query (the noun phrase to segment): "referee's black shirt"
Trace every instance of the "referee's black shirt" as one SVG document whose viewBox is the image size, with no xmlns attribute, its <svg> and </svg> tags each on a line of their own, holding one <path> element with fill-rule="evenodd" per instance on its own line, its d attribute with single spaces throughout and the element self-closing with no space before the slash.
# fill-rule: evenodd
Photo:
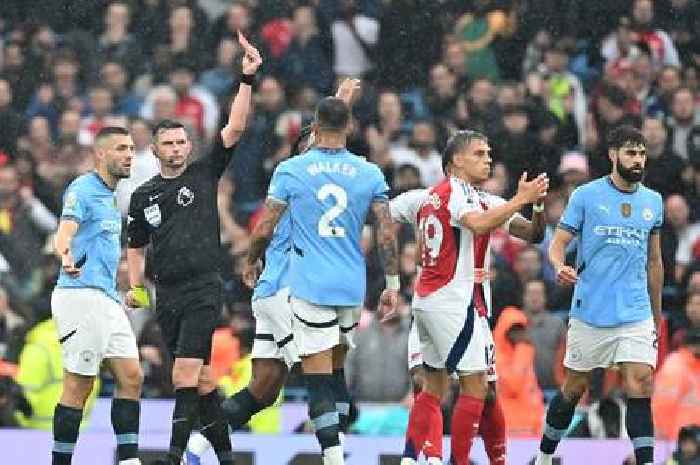
<svg viewBox="0 0 700 465">
<path fill-rule="evenodd" d="M 142 248 L 150 242 L 153 246 L 152 260 L 150 264 L 156 283 L 166 286 L 214 275 L 220 271 L 221 258 L 220 249 L 220 224 L 217 205 L 218 182 L 231 158 L 236 146 L 224 148 L 220 135 L 209 154 L 189 165 L 182 174 L 174 178 L 167 178 L 157 175 L 139 187 L 133 194 L 130 201 L 127 231 L 129 248 Z"/>
</svg>

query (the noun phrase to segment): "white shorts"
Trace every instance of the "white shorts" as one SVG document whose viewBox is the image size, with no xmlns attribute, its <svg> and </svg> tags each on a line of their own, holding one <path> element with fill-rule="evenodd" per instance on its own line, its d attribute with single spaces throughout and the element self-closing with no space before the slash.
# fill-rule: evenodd
<svg viewBox="0 0 700 465">
<path fill-rule="evenodd" d="M 495 348 L 487 318 L 480 316 L 471 308 L 468 313 L 449 313 L 437 311 L 425 311 L 418 309 L 414 309 L 414 314 L 417 324 L 420 343 L 420 348 L 425 364 L 430 367 L 439 369 L 446 368 L 449 374 L 456 372 L 461 375 L 486 372 L 490 381 L 496 380 L 495 363 Z"/>
<path fill-rule="evenodd" d="M 418 326 L 414 317 L 411 322 L 408 340 L 408 349 L 407 353 L 408 357 L 408 367 L 409 371 L 419 366 L 423 366 L 423 356 L 420 349 L 420 341 L 418 331 Z"/>
<path fill-rule="evenodd" d="M 586 372 L 598 367 L 606 368 L 619 363 L 629 362 L 642 363 L 655 367 L 657 360 L 657 338 L 653 319 L 623 325 L 616 327 L 595 327 L 571 317 L 567 335 L 566 350 L 564 366 L 575 371 Z"/>
<path fill-rule="evenodd" d="M 251 355 L 253 359 L 261 358 L 266 359 L 278 359 L 284 362 L 289 369 L 300 360 L 292 332 L 292 313 L 289 298 L 288 288 L 283 288 L 274 295 L 269 297 L 256 299 L 252 303 L 253 312 L 256 322 L 256 331 Z"/>
<path fill-rule="evenodd" d="M 52 313 L 61 343 L 64 369 L 72 373 L 88 376 L 97 376 L 101 363 L 104 358 L 139 358 L 136 340 L 123 306 L 108 296 L 101 290 L 90 288 L 56 288 L 53 292 L 51 301 Z"/>
<path fill-rule="evenodd" d="M 354 349 L 353 337 L 355 328 L 359 320 L 362 306 L 321 306 L 292 296 L 290 300 L 293 314 L 292 328 L 297 348 L 300 356 L 312 355 L 332 348 L 338 345 L 343 344 Z"/>
</svg>

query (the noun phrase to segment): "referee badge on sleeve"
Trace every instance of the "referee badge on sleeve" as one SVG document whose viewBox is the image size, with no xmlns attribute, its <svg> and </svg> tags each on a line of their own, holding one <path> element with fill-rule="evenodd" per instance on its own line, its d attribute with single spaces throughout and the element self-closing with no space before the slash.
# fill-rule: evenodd
<svg viewBox="0 0 700 465">
<path fill-rule="evenodd" d="M 147 206 L 144 210 L 144 215 L 147 222 L 154 227 L 158 227 L 161 223 L 161 212 L 158 204 Z"/>
</svg>

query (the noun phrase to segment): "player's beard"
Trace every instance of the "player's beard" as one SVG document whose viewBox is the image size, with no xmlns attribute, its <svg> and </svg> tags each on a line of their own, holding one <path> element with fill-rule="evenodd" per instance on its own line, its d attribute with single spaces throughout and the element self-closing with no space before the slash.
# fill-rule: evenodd
<svg viewBox="0 0 700 465">
<path fill-rule="evenodd" d="M 626 181 L 630 183 L 634 183 L 639 182 L 643 179 L 644 175 L 644 167 L 638 173 L 629 168 L 624 167 L 618 159 L 616 163 L 617 171 L 620 176 Z"/>
</svg>

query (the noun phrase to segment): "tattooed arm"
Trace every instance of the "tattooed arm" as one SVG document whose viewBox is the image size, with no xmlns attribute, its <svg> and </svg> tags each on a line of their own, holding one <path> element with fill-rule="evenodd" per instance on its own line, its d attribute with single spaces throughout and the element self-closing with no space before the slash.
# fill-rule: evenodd
<svg viewBox="0 0 700 465">
<path fill-rule="evenodd" d="M 273 199 L 268 198 L 265 203 L 261 219 L 256 226 L 252 235 L 248 252 L 243 271 L 243 280 L 245 284 L 251 288 L 254 288 L 261 271 L 261 259 L 273 235 L 276 226 L 287 207 L 287 204 Z"/>
<path fill-rule="evenodd" d="M 372 208 L 375 218 L 378 234 L 378 241 L 386 275 L 387 283 L 387 287 L 382 293 L 380 299 L 378 313 L 378 317 L 383 320 L 391 318 L 396 311 L 398 303 L 398 293 L 400 288 L 399 271 L 398 246 L 394 227 L 390 213 L 389 203 L 385 201 L 376 201 L 372 203 Z"/>
</svg>

